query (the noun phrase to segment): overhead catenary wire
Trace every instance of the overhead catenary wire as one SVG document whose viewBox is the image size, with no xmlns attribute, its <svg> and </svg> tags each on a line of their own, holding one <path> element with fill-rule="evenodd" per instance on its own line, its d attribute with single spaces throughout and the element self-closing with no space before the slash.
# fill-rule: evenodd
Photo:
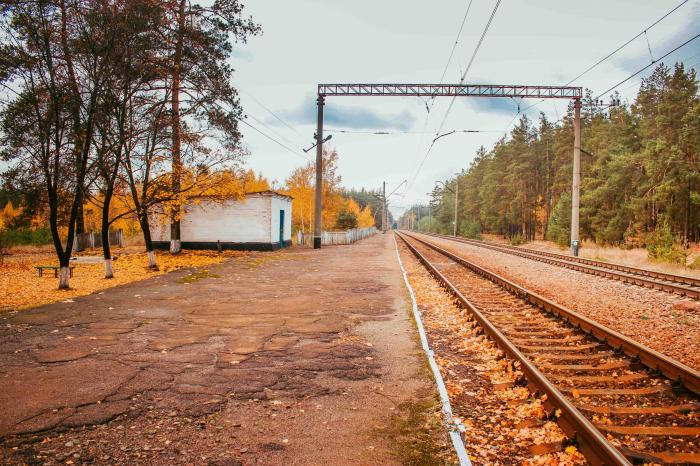
<svg viewBox="0 0 700 466">
<path fill-rule="evenodd" d="M 349 134 L 385 135 L 393 135 L 416 134 L 431 134 L 431 131 L 366 131 L 358 130 L 336 129 L 330 129 L 324 128 L 324 132 L 342 133 Z M 457 129 L 449 132 L 449 134 L 456 133 L 471 133 L 494 132 L 500 132 L 500 130 L 483 130 L 461 129 Z M 446 134 L 442 134 L 441 136 L 448 135 Z"/>
<path fill-rule="evenodd" d="M 485 37 L 496 14 L 502 0 L 497 0 L 488 21 L 472 54 L 465 70 L 460 79 L 459 84 L 463 84 L 472 66 Z M 437 131 L 436 130 L 436 135 L 440 133 L 446 121 L 456 99 L 456 96 L 453 96 Z"/>
<path fill-rule="evenodd" d="M 459 84 L 463 84 L 472 66 L 485 37 L 490 27 L 500 5 L 502 0 L 497 0 L 497 1 L 486 24 L 471 56 L 466 68 L 461 77 Z M 410 182 L 407 186 L 407 191 L 411 188 L 421 170 L 431 151 L 434 146 L 436 139 L 433 139 L 418 167 L 412 177 Z M 456 96 L 452 98 L 452 99 L 440 124 L 437 131 L 435 132 L 436 138 L 440 134 L 454 103 Z"/>
</svg>

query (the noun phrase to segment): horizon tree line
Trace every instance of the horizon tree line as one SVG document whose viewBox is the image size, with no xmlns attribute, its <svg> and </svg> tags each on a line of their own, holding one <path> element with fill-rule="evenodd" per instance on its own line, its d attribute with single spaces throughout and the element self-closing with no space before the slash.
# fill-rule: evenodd
<svg viewBox="0 0 700 466">
<path fill-rule="evenodd" d="M 682 247 L 700 240 L 700 104 L 698 77 L 695 68 L 686 69 L 681 62 L 669 67 L 662 63 L 645 79 L 632 103 L 613 107 L 604 112 L 594 105 L 589 91 L 583 102 L 581 118 L 582 136 L 582 170 L 580 220 L 581 236 L 600 244 L 642 246 L 648 239 L 660 231 L 668 232 Z M 444 181 L 453 190 L 434 189 L 431 196 L 431 216 L 427 217 L 428 208 L 415 206 L 404 215 L 415 215 L 417 228 L 451 234 L 454 215 L 454 186 L 459 182 L 458 217 L 458 233 L 465 236 L 477 237 L 482 233 L 498 234 L 517 242 L 543 238 L 567 245 L 570 237 L 573 117 L 571 106 L 561 122 L 552 122 L 542 113 L 534 123 L 524 114 L 509 135 L 498 140 L 491 149 L 481 147 L 468 167 L 460 175 Z"/>
</svg>

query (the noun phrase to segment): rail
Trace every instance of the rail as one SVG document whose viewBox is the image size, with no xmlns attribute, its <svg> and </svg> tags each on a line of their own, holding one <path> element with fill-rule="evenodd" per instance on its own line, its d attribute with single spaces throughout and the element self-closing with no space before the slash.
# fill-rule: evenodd
<svg viewBox="0 0 700 466">
<path fill-rule="evenodd" d="M 657 370 L 671 380 L 677 381 L 690 391 L 700 396 L 700 372 L 692 368 L 641 344 L 572 310 L 555 303 L 512 282 L 496 274 L 478 266 L 460 257 L 453 253 L 421 239 L 410 235 L 406 235 L 433 249 L 524 299 L 535 306 L 561 318 L 580 328 L 598 340 L 620 351 L 633 358 L 637 358 L 641 364 L 653 370 Z"/>
<path fill-rule="evenodd" d="M 598 465 L 627 465 L 631 464 L 584 415 L 580 413 L 528 358 L 522 353 L 439 271 L 409 242 L 402 233 L 397 234 L 416 257 L 429 271 L 457 300 L 464 309 L 468 310 L 483 329 L 494 340 L 501 350 L 520 363 L 521 369 L 529 383 L 542 393 L 547 395 L 546 403 L 551 411 L 560 410 L 560 415 L 556 420 L 567 435 L 576 439 L 580 449 L 589 461 Z M 408 236 L 417 241 L 424 242 L 414 237 Z"/>
<path fill-rule="evenodd" d="M 667 292 L 686 296 L 695 299 L 700 299 L 700 280 L 691 277 L 660 272 L 644 269 L 571 256 L 488 242 L 450 236 L 420 232 L 426 235 L 467 244 L 550 264 L 590 274 Z"/>
<path fill-rule="evenodd" d="M 581 450 L 592 464 L 629 464 L 625 456 L 641 462 L 696 464 L 700 459 L 693 446 L 693 439 L 700 435 L 700 428 L 693 423 L 689 425 L 672 419 L 666 427 L 657 426 L 648 416 L 674 413 L 693 412 L 700 408 L 696 397 L 700 394 L 700 372 L 636 342 L 573 311 L 556 304 L 454 254 L 429 241 L 406 234 L 400 234 L 401 239 L 438 281 L 442 283 L 464 308 L 469 310 L 487 334 L 491 336 L 502 350 L 518 361 L 527 381 L 540 392 L 547 394 L 547 408 L 561 410 L 557 421 L 567 435 L 576 439 Z M 537 325 L 527 310 L 516 311 L 517 306 L 505 299 L 494 308 L 494 294 L 465 275 L 452 269 L 443 260 L 432 264 L 411 242 L 433 251 L 472 272 L 474 276 L 489 280 L 500 287 L 505 296 L 521 300 L 564 323 L 564 327 L 591 339 L 592 343 L 567 343 L 563 346 L 552 345 L 551 341 L 571 342 L 580 341 L 582 337 L 562 337 L 562 330 L 554 330 L 552 340 L 543 338 L 550 327 L 543 322 Z M 632 445 L 623 443 L 618 449 L 608 443 L 600 431 L 627 436 L 634 434 L 667 437 L 665 451 L 639 449 L 633 441 Z M 618 367 L 636 367 L 641 363 L 648 371 L 640 374 L 601 376 L 557 376 L 557 372 L 567 367 L 574 371 L 616 371 Z M 580 408 L 562 396 L 562 391 L 573 393 L 571 385 L 573 380 L 578 384 L 588 379 L 589 389 L 577 387 L 584 396 L 599 396 L 599 402 L 580 404 Z M 594 417 L 595 413 L 627 415 L 637 416 L 636 424 L 599 422 L 594 425 L 579 409 Z M 600 388 L 600 383 L 633 384 L 641 377 L 651 380 L 645 388 Z M 624 400 L 625 396 L 652 396 L 662 392 L 667 394 L 657 399 L 663 406 L 655 406 L 655 402 L 640 400 L 630 407 Z M 677 450 L 676 438 L 689 438 L 692 452 L 684 453 Z M 439 269 L 445 268 L 445 273 L 453 277 L 460 286 L 475 294 L 468 299 Z M 523 352 L 536 356 L 536 360 L 559 359 L 557 363 L 538 363 L 540 370 Z M 600 360 L 601 356 L 611 363 L 582 365 L 574 360 Z M 607 406 L 615 394 L 623 397 L 622 404 Z M 479 303 L 481 292 L 487 297 L 482 311 L 470 298 Z M 678 382 L 673 385 L 664 380 L 659 386 L 659 376 Z M 621 360 L 617 363 L 610 359 L 616 352 Z M 492 317 L 503 330 L 497 328 L 488 320 Z M 551 372 L 552 382 L 541 370 Z"/>
</svg>

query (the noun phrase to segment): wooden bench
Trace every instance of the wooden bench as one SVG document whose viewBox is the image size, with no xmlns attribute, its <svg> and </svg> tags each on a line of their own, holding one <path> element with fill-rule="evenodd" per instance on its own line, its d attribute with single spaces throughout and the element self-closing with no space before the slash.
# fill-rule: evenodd
<svg viewBox="0 0 700 466">
<path fill-rule="evenodd" d="M 44 270 L 53 270 L 55 279 L 56 278 L 58 278 L 58 272 L 61 268 L 58 266 L 35 266 L 34 268 L 38 270 L 38 274 L 40 278 L 41 276 L 42 278 Z M 70 266 L 69 269 L 69 275 L 71 279 L 73 276 L 73 271 L 75 267 L 76 266 Z"/>
</svg>

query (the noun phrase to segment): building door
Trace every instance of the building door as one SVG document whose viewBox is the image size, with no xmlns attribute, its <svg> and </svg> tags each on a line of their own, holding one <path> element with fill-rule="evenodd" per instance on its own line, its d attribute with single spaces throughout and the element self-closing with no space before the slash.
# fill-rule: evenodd
<svg viewBox="0 0 700 466">
<path fill-rule="evenodd" d="M 284 246 L 284 228 L 285 212 L 284 210 L 280 210 L 280 216 L 279 214 L 280 219 L 279 224 L 279 238 L 280 246 Z"/>
</svg>

